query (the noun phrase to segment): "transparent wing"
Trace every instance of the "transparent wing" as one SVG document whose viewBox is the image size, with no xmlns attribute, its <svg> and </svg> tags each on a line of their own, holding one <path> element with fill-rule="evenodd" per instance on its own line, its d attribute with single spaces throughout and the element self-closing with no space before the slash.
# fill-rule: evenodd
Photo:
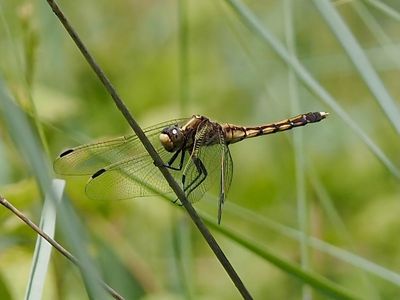
<svg viewBox="0 0 400 300">
<path fill-rule="evenodd" d="M 222 170 L 221 168 L 220 185 L 220 193 L 218 205 L 218 218 L 217 220 L 219 225 L 221 223 L 222 213 L 222 208 L 224 203 L 231 184 L 233 171 L 233 164 L 230 152 L 228 146 L 224 139 L 223 148 L 223 155 L 221 160 Z"/>
<path fill-rule="evenodd" d="M 91 175 L 97 171 L 104 167 L 120 161 L 125 161 L 131 159 L 135 161 L 139 157 L 144 156 L 147 152 L 136 135 L 128 135 L 100 142 L 83 145 L 63 151 L 55 161 L 53 166 L 56 173 L 62 175 Z M 162 146 L 158 139 L 160 133 L 163 128 L 175 124 L 181 125 L 189 119 L 178 119 L 169 121 L 144 129 L 145 133 L 157 151 L 161 151 Z"/>
<path fill-rule="evenodd" d="M 228 145 L 227 145 L 224 140 L 223 147 L 224 154 L 223 159 L 223 170 L 222 175 L 223 173 L 223 180 L 225 196 L 227 194 L 231 185 L 233 174 L 233 163 L 231 155 L 229 149 Z"/>
<path fill-rule="evenodd" d="M 215 126 L 212 122 L 207 122 L 200 128 L 196 134 L 196 140 L 191 158 L 188 162 L 184 170 L 185 180 L 184 189 L 187 194 L 188 198 L 191 202 L 195 202 L 199 200 L 203 197 L 204 193 L 214 186 L 219 184 L 223 178 L 225 195 L 228 191 L 232 180 L 233 166 L 231 157 L 228 146 L 226 144 L 219 126 Z M 202 164 L 207 174 L 201 174 L 205 171 L 199 170 L 199 164 Z M 196 163 L 196 159 L 202 161 Z"/>
<path fill-rule="evenodd" d="M 152 159 L 147 153 L 141 156 L 136 156 L 108 166 L 100 170 L 93 175 L 86 186 L 86 193 L 90 199 L 126 199 L 151 195 L 169 193 L 172 191 L 162 174 L 154 164 Z M 174 155 L 166 151 L 160 147 L 159 154 L 165 163 Z M 179 184 L 181 181 L 181 171 L 169 170 Z M 180 160 L 179 156 L 176 160 Z"/>
</svg>

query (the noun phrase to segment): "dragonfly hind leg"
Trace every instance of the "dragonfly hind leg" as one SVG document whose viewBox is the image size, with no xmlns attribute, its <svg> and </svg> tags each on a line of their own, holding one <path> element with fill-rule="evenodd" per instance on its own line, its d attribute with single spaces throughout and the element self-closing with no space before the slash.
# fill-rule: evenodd
<svg viewBox="0 0 400 300">
<path fill-rule="evenodd" d="M 184 187 L 184 191 L 187 197 L 205 180 L 208 175 L 208 173 L 203 163 L 199 158 L 195 157 L 192 158 L 194 164 L 196 167 L 198 173 L 194 179 L 185 187 L 186 180 L 186 176 L 184 173 L 182 176 L 182 186 Z"/>
<path fill-rule="evenodd" d="M 187 186 L 185 186 L 187 177 L 185 173 L 182 176 L 182 186 L 186 196 L 187 197 L 200 185 L 201 185 L 208 175 L 206 168 L 203 163 L 200 159 L 196 157 L 192 157 L 193 164 L 195 165 L 198 174 L 196 176 Z M 185 151 L 182 150 L 181 162 L 180 163 L 179 169 L 177 168 L 173 168 L 170 166 L 165 166 L 167 167 L 174 170 L 181 170 L 183 164 Z M 174 159 L 175 161 L 178 155 L 179 155 L 179 151 L 178 150 L 178 154 L 174 154 L 174 156 L 169 160 L 168 165 L 173 163 Z M 182 206 L 182 204 L 181 203 L 177 203 L 179 199 L 178 198 L 173 201 L 173 203 Z"/>
</svg>

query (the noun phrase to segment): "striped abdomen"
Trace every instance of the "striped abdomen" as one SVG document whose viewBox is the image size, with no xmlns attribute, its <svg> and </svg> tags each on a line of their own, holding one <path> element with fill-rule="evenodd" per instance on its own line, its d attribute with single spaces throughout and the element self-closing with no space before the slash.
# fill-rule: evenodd
<svg viewBox="0 0 400 300">
<path fill-rule="evenodd" d="M 222 125 L 225 136 L 225 139 L 228 144 L 237 142 L 247 138 L 263 135 L 275 133 L 281 131 L 289 130 L 295 127 L 303 126 L 309 123 L 313 123 L 318 122 L 325 118 L 329 114 L 325 112 L 310 112 L 305 114 L 301 114 L 291 118 L 277 122 L 254 127 L 246 127 L 238 126 L 231 124 L 226 124 Z"/>
</svg>

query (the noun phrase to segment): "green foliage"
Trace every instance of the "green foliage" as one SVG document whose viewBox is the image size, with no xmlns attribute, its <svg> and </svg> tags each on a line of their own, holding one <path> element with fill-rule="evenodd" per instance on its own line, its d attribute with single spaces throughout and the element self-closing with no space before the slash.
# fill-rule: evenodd
<svg viewBox="0 0 400 300">
<path fill-rule="evenodd" d="M 133 115 L 143 127 L 171 119 L 202 113 L 214 120 L 247 126 L 279 120 L 302 112 L 327 111 L 332 114 L 323 122 L 287 132 L 246 141 L 230 146 L 235 167 L 233 181 L 225 207 L 221 228 L 211 226 L 224 251 L 255 298 L 287 299 L 305 297 L 310 293 L 305 283 L 315 288 L 310 290 L 315 299 L 324 299 L 324 293 L 372 299 L 392 299 L 399 294 L 400 245 L 396 239 L 400 228 L 399 175 L 399 62 L 398 27 L 400 7 L 396 1 L 259 1 L 180 1 L 92 1 L 59 3 L 77 31 L 128 105 Z M 89 67 L 44 1 L 0 1 L 0 78 L 4 81 L 0 101 L 0 194 L 38 223 L 52 161 L 65 148 L 98 139 L 130 133 L 130 129 Z M 88 263 L 89 273 L 82 278 L 73 266 L 57 254 L 53 254 L 44 289 L 44 299 L 88 299 L 86 290 L 99 292 L 90 282 L 97 270 L 109 284 L 127 298 L 159 299 L 198 298 L 232 299 L 238 297 L 236 289 L 191 223 L 187 222 L 184 210 L 159 196 L 125 201 L 91 201 L 84 194 L 85 178 L 67 178 L 67 195 L 71 201 L 60 214 L 56 239 Z M 35 234 L 7 211 L 0 208 L 0 299 L 21 299 L 26 288 L 34 252 Z M 209 222 L 216 222 L 217 201 L 210 196 L 195 206 L 203 214 L 214 216 Z M 10 96 L 18 106 L 5 106 L 5 98 Z M 20 130 L 23 123 L 28 130 Z"/>
</svg>

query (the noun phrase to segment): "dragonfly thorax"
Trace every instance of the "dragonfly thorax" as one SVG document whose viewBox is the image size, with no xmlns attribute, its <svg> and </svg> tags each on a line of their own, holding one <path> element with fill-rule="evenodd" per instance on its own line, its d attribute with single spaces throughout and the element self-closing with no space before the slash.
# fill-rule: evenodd
<svg viewBox="0 0 400 300">
<path fill-rule="evenodd" d="M 174 152 L 180 149 L 182 146 L 184 142 L 184 133 L 183 133 L 181 128 L 176 125 L 172 125 L 163 129 L 159 137 L 161 143 L 165 150 L 169 152 Z"/>
</svg>

